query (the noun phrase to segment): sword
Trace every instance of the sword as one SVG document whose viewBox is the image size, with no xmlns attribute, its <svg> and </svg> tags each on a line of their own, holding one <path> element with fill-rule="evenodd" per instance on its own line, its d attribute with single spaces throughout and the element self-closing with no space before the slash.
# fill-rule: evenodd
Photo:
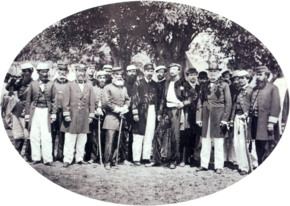
<svg viewBox="0 0 290 206">
<path fill-rule="evenodd" d="M 242 120 L 243 122 L 244 134 L 245 146 L 247 157 L 249 168 L 250 172 L 249 172 L 250 174 L 253 170 L 251 157 L 247 146 L 247 141 L 246 136 L 247 138 L 247 133 L 246 122 L 245 124 L 244 120 Z"/>
<path fill-rule="evenodd" d="M 116 162 L 116 166 L 118 166 L 118 159 L 119 149 L 121 134 L 122 127 L 123 121 L 123 117 L 124 119 L 123 115 L 120 115 L 121 119 L 119 131 L 118 137 L 117 150 Z"/>
<path fill-rule="evenodd" d="M 101 137 L 100 139 L 101 133 L 100 128 L 101 124 L 100 123 L 100 119 L 101 119 L 99 115 L 98 120 L 98 138 L 99 146 L 99 150 L 100 164 L 102 165 L 103 164 L 102 162 L 102 158 L 101 143 Z"/>
</svg>

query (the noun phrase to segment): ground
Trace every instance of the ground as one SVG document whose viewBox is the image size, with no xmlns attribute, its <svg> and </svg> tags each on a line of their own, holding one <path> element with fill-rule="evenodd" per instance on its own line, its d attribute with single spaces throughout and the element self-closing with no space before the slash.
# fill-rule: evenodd
<svg viewBox="0 0 290 206">
<path fill-rule="evenodd" d="M 135 166 L 131 163 L 127 162 L 117 167 L 114 167 L 110 170 L 105 170 L 104 166 L 99 164 L 81 165 L 74 164 L 67 168 L 63 168 L 62 162 L 55 162 L 55 167 L 50 167 L 40 164 L 31 166 L 45 177 L 62 187 L 74 192 L 91 198 L 109 202 L 125 204 L 156 205 L 182 202 L 202 197 L 219 191 L 229 186 L 242 179 L 245 176 L 240 176 L 238 172 L 225 167 L 222 174 L 218 175 L 212 169 L 205 172 L 195 173 L 196 167 L 191 167 L 187 165 L 184 167 L 178 167 L 173 170 L 166 167 L 168 166 L 147 168 L 143 165 L 139 167 Z M 12 143 L 14 142 L 10 131 L 8 133 Z"/>
</svg>

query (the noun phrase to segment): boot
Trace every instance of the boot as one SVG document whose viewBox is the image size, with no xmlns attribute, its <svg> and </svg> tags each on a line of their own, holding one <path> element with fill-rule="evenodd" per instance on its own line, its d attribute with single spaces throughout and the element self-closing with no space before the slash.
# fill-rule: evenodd
<svg viewBox="0 0 290 206">
<path fill-rule="evenodd" d="M 28 138 L 26 141 L 25 156 L 25 158 L 27 162 L 31 162 L 32 161 L 31 156 L 31 148 L 30 141 Z"/>
</svg>

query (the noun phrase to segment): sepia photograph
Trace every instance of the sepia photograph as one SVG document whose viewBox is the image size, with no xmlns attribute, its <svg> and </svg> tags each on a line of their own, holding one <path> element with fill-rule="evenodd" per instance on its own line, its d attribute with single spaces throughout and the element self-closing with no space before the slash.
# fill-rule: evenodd
<svg viewBox="0 0 290 206">
<path fill-rule="evenodd" d="M 10 184 L 28 191 L 24 201 L 38 200 L 37 190 L 44 192 L 46 199 L 57 204 L 82 204 L 82 199 L 74 200 L 65 191 L 80 195 L 98 204 L 157 205 L 180 203 L 202 203 L 203 197 L 211 197 L 211 204 L 220 204 L 213 194 L 240 194 L 238 199 L 228 195 L 225 205 L 242 203 L 267 202 L 262 189 L 276 190 L 290 179 L 285 177 L 289 168 L 286 157 L 287 145 L 287 123 L 289 111 L 289 93 L 287 85 L 287 64 L 272 45 L 251 28 L 278 30 L 276 26 L 263 19 L 253 5 L 252 11 L 256 11 L 256 18 L 251 16 L 254 26 L 249 26 L 229 17 L 240 8 L 225 4 L 231 12 L 227 13 L 204 4 L 184 1 L 143 1 L 113 2 L 109 1 L 104 4 L 93 2 L 78 6 L 81 2 L 72 3 L 74 9 L 61 13 L 65 5 L 57 6 L 55 18 L 50 18 L 19 44 L 11 44 L 2 73 L 1 107 L 3 147 L 9 151 L 5 168 L 17 173 L 3 179 L 10 179 Z M 18 28 L 18 38 L 34 24 L 26 21 L 26 25 L 12 25 Z M 32 186 L 39 179 L 46 179 L 49 185 Z M 267 203 L 279 202 L 275 192 Z M 274 42 L 284 48 L 277 32 Z M 35 10 L 45 10 L 46 6 L 35 5 Z M 233 191 L 240 185 L 244 187 L 237 192 Z M 270 185 L 277 178 L 280 184 Z M 273 21 L 279 21 L 274 15 Z M 59 197 L 54 196 L 53 190 Z"/>
</svg>

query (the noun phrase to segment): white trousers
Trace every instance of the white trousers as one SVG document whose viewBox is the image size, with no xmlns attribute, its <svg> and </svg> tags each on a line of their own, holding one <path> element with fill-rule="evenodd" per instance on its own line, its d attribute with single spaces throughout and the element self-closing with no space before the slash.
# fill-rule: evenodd
<svg viewBox="0 0 290 206">
<path fill-rule="evenodd" d="M 76 156 L 76 162 L 83 161 L 84 154 L 85 150 L 85 146 L 87 141 L 87 135 L 86 133 L 78 134 L 65 133 L 64 153 L 64 157 L 63 161 L 64 163 L 66 162 L 70 164 L 72 163 L 74 155 L 74 149 L 76 146 L 76 153 L 75 158 Z"/>
<path fill-rule="evenodd" d="M 213 141 L 214 145 L 214 157 L 215 169 L 223 169 L 224 167 L 224 138 L 211 138 L 210 135 L 210 119 L 209 117 L 208 123 L 207 136 L 205 137 L 201 137 L 202 141 L 202 147 L 200 155 L 201 161 L 201 167 L 206 168 L 208 168 L 210 159 L 212 146 L 211 141 Z"/>
<path fill-rule="evenodd" d="M 234 145 L 236 156 L 237 161 L 240 170 L 247 172 L 249 171 L 249 166 L 246 149 L 246 145 L 244 127 L 244 123 L 243 121 L 239 119 L 240 115 L 236 115 L 234 122 Z M 255 167 L 259 166 L 258 165 L 258 160 L 256 152 L 255 142 L 253 140 L 252 142 L 252 149 L 250 155 L 252 161 L 252 165 Z M 247 149 L 249 149 L 249 143 L 247 143 Z"/>
<path fill-rule="evenodd" d="M 145 160 L 150 160 L 151 151 L 152 147 L 152 141 L 154 136 L 156 116 L 155 111 L 155 107 L 154 105 L 150 105 L 148 109 L 148 114 L 147 118 L 146 125 L 145 135 L 143 135 L 133 134 L 133 142 L 132 146 L 133 154 L 133 161 L 140 161 L 141 159 L 141 153 L 142 155 L 142 159 Z M 142 151 L 142 145 L 143 147 L 143 154 Z"/>
<path fill-rule="evenodd" d="M 52 154 L 52 139 L 50 131 L 49 133 L 48 122 L 48 108 L 37 108 L 36 106 L 32 120 L 31 126 L 30 139 L 32 156 L 32 160 L 35 161 L 40 161 L 41 159 L 41 155 L 40 144 L 42 149 L 43 162 L 46 163 L 51 162 L 53 161 Z"/>
<path fill-rule="evenodd" d="M 224 140 L 224 160 L 227 161 L 231 162 L 235 164 L 237 164 L 236 157 L 234 141 L 234 139 L 230 137 L 225 139 Z M 229 145 L 227 145 L 227 140 L 229 143 Z"/>
</svg>

